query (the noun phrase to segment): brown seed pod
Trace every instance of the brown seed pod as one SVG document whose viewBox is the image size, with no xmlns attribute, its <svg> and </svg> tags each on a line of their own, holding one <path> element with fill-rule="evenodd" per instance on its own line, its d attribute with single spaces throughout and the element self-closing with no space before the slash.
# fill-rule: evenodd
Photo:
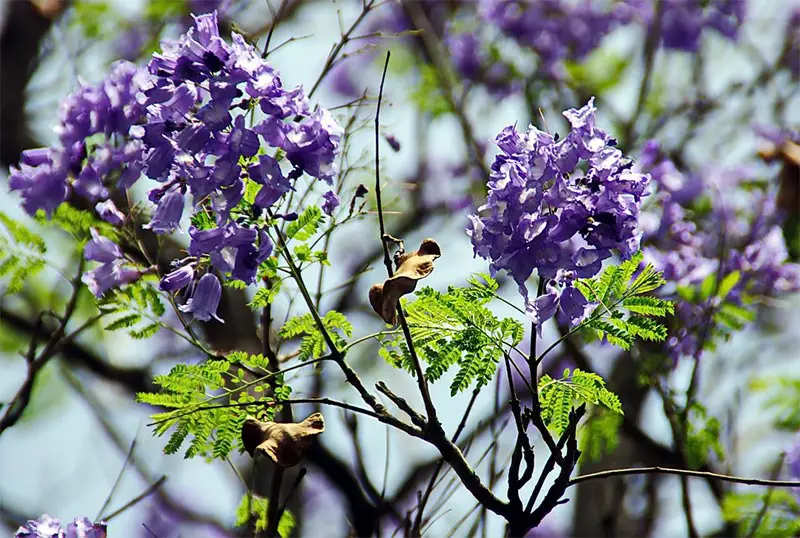
<svg viewBox="0 0 800 538">
<path fill-rule="evenodd" d="M 767 162 L 779 160 L 783 163 L 777 179 L 779 185 L 776 200 L 776 205 L 783 218 L 782 227 L 787 246 L 790 261 L 797 261 L 800 257 L 800 144 L 787 139 L 780 147 L 773 144 L 766 148 L 759 151 L 759 155 Z"/>
<path fill-rule="evenodd" d="M 321 413 L 314 413 L 300 423 L 278 423 L 269 421 L 263 422 L 249 416 L 241 428 L 242 441 L 246 451 L 253 457 L 258 453 L 269 457 L 277 464 L 283 467 L 291 467 L 300 462 L 315 437 L 324 431 L 324 419 Z"/>
<path fill-rule="evenodd" d="M 434 269 L 434 260 L 441 256 L 441 250 L 437 242 L 432 239 L 424 239 L 417 251 L 399 256 L 395 260 L 397 269 L 393 277 L 389 278 L 382 284 L 374 284 L 369 291 L 369 301 L 375 312 L 383 318 L 385 322 L 393 325 L 397 323 L 396 311 L 399 298 L 415 289 L 417 281 L 428 276 Z"/>
</svg>

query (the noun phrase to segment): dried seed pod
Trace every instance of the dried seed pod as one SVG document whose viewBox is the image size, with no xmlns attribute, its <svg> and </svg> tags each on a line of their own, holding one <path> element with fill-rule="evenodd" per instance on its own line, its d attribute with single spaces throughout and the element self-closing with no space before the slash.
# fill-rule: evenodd
<svg viewBox="0 0 800 538">
<path fill-rule="evenodd" d="M 767 162 L 779 160 L 783 163 L 778 177 L 779 188 L 776 200 L 776 205 L 783 218 L 782 227 L 790 261 L 800 260 L 800 144 L 787 140 L 780 146 L 773 145 L 760 151 L 759 155 Z"/>
<path fill-rule="evenodd" d="M 263 422 L 252 417 L 248 417 L 242 427 L 242 441 L 246 451 L 253 457 L 258 453 L 268 456 L 277 464 L 283 467 L 291 467 L 300 462 L 315 437 L 324 431 L 324 419 L 321 413 L 314 413 L 300 423 L 278 423 L 269 421 Z"/>
<path fill-rule="evenodd" d="M 386 322 L 393 325 L 397 324 L 396 312 L 398 301 L 402 296 L 411 292 L 415 289 L 417 281 L 428 276 L 434 269 L 434 260 L 441 256 L 441 250 L 437 242 L 432 239 L 424 239 L 417 251 L 403 254 L 396 259 L 397 270 L 394 276 L 388 279 L 382 284 L 374 284 L 369 291 L 369 298 L 371 306 Z"/>
</svg>

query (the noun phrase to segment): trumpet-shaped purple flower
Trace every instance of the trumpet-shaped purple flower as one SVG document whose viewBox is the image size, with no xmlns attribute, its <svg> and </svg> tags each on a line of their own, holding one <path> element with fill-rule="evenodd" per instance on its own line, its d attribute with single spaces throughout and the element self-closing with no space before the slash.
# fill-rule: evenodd
<svg viewBox="0 0 800 538">
<path fill-rule="evenodd" d="M 495 139 L 501 151 L 492 164 L 487 203 L 478 209 L 480 215 L 471 215 L 468 231 L 475 254 L 489 260 L 492 272 L 505 270 L 513 277 L 526 301 L 528 311 L 538 324 L 555 314 L 554 305 L 563 301 L 562 308 L 572 322 L 581 318 L 584 306 L 572 290 L 562 297 L 574 278 L 591 277 L 599 272 L 603 260 L 617 252 L 626 258 L 638 250 L 640 235 L 637 229 L 640 205 L 650 179 L 648 175 L 631 171 L 632 162 L 615 147 L 615 141 L 595 124 L 595 108 L 591 99 L 585 107 L 564 112 L 571 126 L 570 132 L 561 140 L 532 126 L 523 136 L 513 127 L 506 127 Z M 526 284 L 534 269 L 540 278 L 556 281 L 548 285 L 546 297 L 529 302 Z"/>
<path fill-rule="evenodd" d="M 546 71 L 553 71 L 564 59 L 579 60 L 595 49 L 603 38 L 612 30 L 621 24 L 627 22 L 628 8 L 623 4 L 617 4 L 613 10 L 606 10 L 598 7 L 596 2 L 589 0 L 582 0 L 578 2 L 565 2 L 561 0 L 541 0 L 534 2 L 522 2 L 515 0 L 481 0 L 481 15 L 485 22 L 498 28 L 504 34 L 516 40 L 519 44 L 536 52 Z"/>
<path fill-rule="evenodd" d="M 95 207 L 95 210 L 100 218 L 109 223 L 115 226 L 120 226 L 124 223 L 125 215 L 120 211 L 119 211 L 113 201 L 109 199 L 103 202 L 98 202 Z"/>
<path fill-rule="evenodd" d="M 341 201 L 338 195 L 333 191 L 328 191 L 323 195 L 324 201 L 321 207 L 324 213 L 331 216 L 338 206 L 340 205 Z"/>
<path fill-rule="evenodd" d="M 221 285 L 219 279 L 211 273 L 206 273 L 199 281 L 194 290 L 192 297 L 188 299 L 187 303 L 179 307 L 181 311 L 192 314 L 195 319 L 202 321 L 209 321 L 212 317 L 218 321 L 223 322 L 216 313 L 221 297 Z"/>
<path fill-rule="evenodd" d="M 107 538 L 107 525 L 104 523 L 93 523 L 86 517 L 77 518 L 67 526 L 65 538 Z"/>
<path fill-rule="evenodd" d="M 23 207 L 27 213 L 34 214 L 37 210 L 42 209 L 49 215 L 66 199 L 68 193 L 67 180 L 67 171 L 58 155 L 51 148 L 40 148 L 23 151 L 19 168 L 12 166 L 10 170 L 9 187 L 12 191 L 20 191 L 23 201 Z"/>
<path fill-rule="evenodd" d="M 154 54 L 145 71 L 123 61 L 113 65 L 110 75 L 97 85 L 82 85 L 64 101 L 60 114 L 58 147 L 24 151 L 19 167 L 11 167 L 10 188 L 21 193 L 25 210 L 32 214 L 41 208 L 50 215 L 70 194 L 89 199 L 100 217 L 117 226 L 125 223 L 124 215 L 109 200 L 114 191 L 131 187 L 143 173 L 160 184 L 147 195 L 156 206 L 147 228 L 159 234 L 173 232 L 179 226 L 187 194 L 192 195 L 194 208 L 212 212 L 217 228 L 210 230 L 192 230 L 191 251 L 197 265 L 211 262 L 215 268 L 250 283 L 255 279 L 259 265 L 271 254 L 272 246 L 267 237 L 234 222 L 234 214 L 245 195 L 246 177 L 261 185 L 253 204 L 261 209 L 273 207 L 303 173 L 331 184 L 336 172 L 335 160 L 343 131 L 326 108 L 312 108 L 302 87 L 285 88 L 280 76 L 242 36 L 234 33 L 229 43 L 220 36 L 216 11 L 193 17 L 194 25 L 176 41 L 164 41 L 161 53 Z M 95 296 L 139 277 L 141 272 L 126 266 L 118 247 L 103 237 L 94 236 L 86 249 L 86 257 L 102 264 L 83 275 Z M 193 309 L 198 319 L 207 318 L 210 284 L 208 278 Z M 166 276 L 161 285 L 175 290 L 186 286 L 191 279 L 185 271 Z M 285 156 L 286 165 L 268 156 L 261 146 L 268 146 Z M 331 209 L 336 200 L 326 200 L 326 208 Z M 260 108 L 261 116 L 247 113 Z"/>
<path fill-rule="evenodd" d="M 44 514 L 36 520 L 28 520 L 26 524 L 18 528 L 14 537 L 21 538 L 26 537 L 59 538 L 63 537 L 63 533 L 60 520 L 53 518 L 47 514 Z"/>
<path fill-rule="evenodd" d="M 128 188 L 140 176 L 143 147 L 141 141 L 132 138 L 131 133 L 142 118 L 145 109 L 136 98 L 144 75 L 130 62 L 116 62 L 108 75 L 99 85 L 82 85 L 61 104 L 59 127 L 55 128 L 59 138 L 59 145 L 53 148 L 27 151 L 23 153 L 20 167 L 11 167 L 10 188 L 21 192 L 24 200 L 23 207 L 31 215 L 41 208 L 49 214 L 66 199 L 70 187 L 77 194 L 95 202 L 109 197 L 109 181 L 113 177 L 121 188 Z"/>
<path fill-rule="evenodd" d="M 87 517 L 75 518 L 72 522 L 68 524 L 66 529 L 62 529 L 60 520 L 53 518 L 45 513 L 36 520 L 29 520 L 25 525 L 18 528 L 15 534 L 15 538 L 107 538 L 107 525 L 103 522 L 93 523 Z"/>
<path fill-rule="evenodd" d="M 145 227 L 151 229 L 158 234 L 162 234 L 169 233 L 178 228 L 183 212 L 184 206 L 184 196 L 179 189 L 172 189 L 163 195 L 157 206 L 152 219 Z"/>
<path fill-rule="evenodd" d="M 119 261 L 104 263 L 95 269 L 88 272 L 82 276 L 82 280 L 96 297 L 101 297 L 108 290 L 114 288 L 136 281 L 141 277 L 141 272 L 135 269 L 123 266 Z"/>
<path fill-rule="evenodd" d="M 92 239 L 86 245 L 84 249 L 84 259 L 98 261 L 104 263 L 112 262 L 122 258 L 123 256 L 122 252 L 118 245 L 109 239 L 100 235 L 95 229 L 91 229 L 91 233 Z"/>
<path fill-rule="evenodd" d="M 98 234 L 96 230 L 91 229 L 92 239 L 85 245 L 84 254 L 85 259 L 101 262 L 100 266 L 83 274 L 82 280 L 96 297 L 100 297 L 108 290 L 137 280 L 141 275 L 140 271 L 126 266 L 121 249 L 111 240 Z"/>
<path fill-rule="evenodd" d="M 163 277 L 159 283 L 159 289 L 166 291 L 173 291 L 185 288 L 187 286 L 193 281 L 195 269 L 191 263 L 186 265 L 174 270 Z"/>
<path fill-rule="evenodd" d="M 706 29 L 714 30 L 725 38 L 733 41 L 737 39 L 739 30 L 746 16 L 746 0 L 665 0 L 660 3 L 660 15 L 655 14 L 656 4 L 648 0 L 625 0 L 624 4 L 627 8 L 628 20 L 644 24 L 650 32 L 657 32 L 662 46 L 668 49 L 696 52 L 700 43 L 701 36 Z M 659 28 L 654 28 L 656 21 L 660 21 Z"/>
</svg>

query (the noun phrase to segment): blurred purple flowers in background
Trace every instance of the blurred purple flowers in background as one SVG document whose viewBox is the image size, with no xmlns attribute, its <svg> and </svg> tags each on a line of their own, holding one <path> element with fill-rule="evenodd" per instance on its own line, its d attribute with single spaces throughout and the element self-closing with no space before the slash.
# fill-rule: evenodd
<svg viewBox="0 0 800 538">
<path fill-rule="evenodd" d="M 752 297 L 780 295 L 800 290 L 800 265 L 790 262 L 780 224 L 783 217 L 776 207 L 776 188 L 760 188 L 757 180 L 749 170 L 708 168 L 700 173 L 691 174 L 680 171 L 671 161 L 660 156 L 658 144 L 652 141 L 646 145 L 641 163 L 652 176 L 655 187 L 654 197 L 642 216 L 643 239 L 645 255 L 671 284 L 662 290 L 677 301 L 675 312 L 680 329 L 667 340 L 668 350 L 676 362 L 681 356 L 699 356 L 702 351 L 699 339 L 706 330 L 709 307 L 707 297 L 697 301 L 687 299 L 687 295 L 707 282 L 714 288 L 727 278 L 734 283 L 713 306 L 718 309 L 720 300 L 738 306 L 745 305 Z"/>
<path fill-rule="evenodd" d="M 107 538 L 107 526 L 105 522 L 92 523 L 87 517 L 77 518 L 67 525 L 66 529 L 62 529 L 60 520 L 53 518 L 45 513 L 36 520 L 29 520 L 25 525 L 18 528 L 15 534 L 15 538 Z"/>
<path fill-rule="evenodd" d="M 800 480 L 800 431 L 794 437 L 786 452 L 785 458 L 785 462 L 791 477 L 796 480 Z"/>
<path fill-rule="evenodd" d="M 592 99 L 583 108 L 566 110 L 564 114 L 571 126 L 570 132 L 562 139 L 531 126 L 523 136 L 512 126 L 505 128 L 495 140 L 501 151 L 492 165 L 487 203 L 478 209 L 481 215 L 471 215 L 468 231 L 475 254 L 489 260 L 492 274 L 504 269 L 515 279 L 525 300 L 528 311 L 538 325 L 553 316 L 560 300 L 563 311 L 574 325 L 583 317 L 585 300 L 572 286 L 573 279 L 591 277 L 598 273 L 604 260 L 616 252 L 627 258 L 638 250 L 640 235 L 636 230 L 642 200 L 650 180 L 648 175 L 631 171 L 632 163 L 615 147 L 616 141 L 595 125 L 595 108 Z M 526 283 L 534 269 L 547 285 L 545 295 L 530 301 Z"/>
<path fill-rule="evenodd" d="M 534 50 L 539 57 L 545 72 L 553 72 L 556 65 L 564 59 L 578 60 L 584 57 L 597 47 L 601 40 L 612 30 L 621 24 L 628 22 L 630 11 L 624 2 L 616 3 L 612 10 L 604 9 L 592 0 L 585 0 L 575 3 L 558 0 L 541 0 L 533 2 L 512 0 L 483 0 L 480 5 L 481 15 L 485 22 L 498 28 L 503 34 L 516 40 L 521 46 Z"/>
</svg>

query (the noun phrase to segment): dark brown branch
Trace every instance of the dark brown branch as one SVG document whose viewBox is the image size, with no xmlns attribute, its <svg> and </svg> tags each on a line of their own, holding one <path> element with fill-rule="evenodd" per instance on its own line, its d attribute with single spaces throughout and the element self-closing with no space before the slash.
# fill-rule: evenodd
<svg viewBox="0 0 800 538">
<path fill-rule="evenodd" d="M 66 305 L 58 326 L 52 333 L 41 351 L 36 356 L 36 332 L 34 331 L 28 353 L 26 357 L 27 367 L 27 374 L 23 383 L 0 419 L 0 435 L 18 422 L 29 404 L 36 378 L 44 366 L 67 344 L 72 341 L 77 334 L 87 327 L 86 323 L 67 336 L 66 328 L 76 310 L 78 297 L 82 288 L 81 278 L 85 261 L 81 258 L 78 266 L 76 275 L 71 282 L 72 288 L 72 293 Z"/>
</svg>

